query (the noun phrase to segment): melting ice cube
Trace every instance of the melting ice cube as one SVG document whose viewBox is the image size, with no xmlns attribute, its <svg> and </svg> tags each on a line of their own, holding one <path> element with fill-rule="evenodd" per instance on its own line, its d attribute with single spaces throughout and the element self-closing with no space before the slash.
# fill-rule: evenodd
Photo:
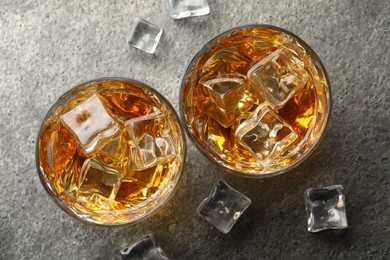
<svg viewBox="0 0 390 260">
<path fill-rule="evenodd" d="M 169 260 L 168 258 L 161 248 L 157 243 L 153 234 L 149 234 L 147 235 L 121 251 L 120 254 L 123 260 Z"/>
<path fill-rule="evenodd" d="M 125 124 L 126 130 L 131 140 L 131 161 L 129 164 L 130 169 L 135 170 L 141 170 L 146 169 L 164 160 L 166 160 L 175 155 L 175 149 L 173 140 L 170 131 L 167 118 L 160 112 L 154 112 L 147 115 L 129 119 Z"/>
<path fill-rule="evenodd" d="M 343 187 L 340 185 L 336 185 L 323 188 L 310 188 L 305 191 L 305 198 L 306 206 L 308 217 L 308 232 L 317 232 L 328 229 L 343 229 L 348 227 L 345 208 L 345 201 L 343 191 Z"/>
<path fill-rule="evenodd" d="M 288 53 L 284 50 L 276 50 L 252 66 L 248 72 L 248 77 L 253 85 L 260 91 L 261 91 L 273 107 L 279 107 L 286 103 L 297 91 L 305 86 L 309 79 L 309 75 L 306 70 L 304 63 L 296 56 L 292 53 Z"/>
<path fill-rule="evenodd" d="M 255 158 L 263 165 L 268 165 L 272 163 L 276 157 L 280 154 L 291 144 L 295 141 L 298 136 L 291 126 L 280 117 L 267 105 L 262 105 L 257 108 L 250 117 L 249 117 L 238 126 L 236 130 L 235 135 L 239 143 L 245 148 L 252 153 Z"/>
<path fill-rule="evenodd" d="M 174 19 L 180 19 L 182 18 L 198 16 L 207 15 L 210 13 L 210 9 L 207 0 L 169 0 L 170 10 L 170 16 Z"/>
<path fill-rule="evenodd" d="M 118 124 L 114 120 L 108 113 L 100 99 L 95 93 L 93 95 L 68 112 L 60 116 L 61 119 L 68 128 L 77 138 L 81 145 L 84 152 L 88 154 L 93 151 L 100 140 L 111 136 L 117 133 L 119 130 Z"/>
<path fill-rule="evenodd" d="M 197 211 L 200 216 L 205 219 L 223 233 L 227 234 L 231 229 L 238 219 L 251 203 L 250 199 L 238 191 L 234 189 L 224 182 L 220 180 L 215 183 L 215 184 L 213 189 L 211 193 L 198 207 Z"/>
<path fill-rule="evenodd" d="M 139 18 L 136 18 L 133 23 L 133 25 L 128 42 L 130 46 L 137 48 L 150 54 L 153 54 L 155 51 L 162 35 L 163 31 L 161 28 L 149 22 Z"/>
</svg>

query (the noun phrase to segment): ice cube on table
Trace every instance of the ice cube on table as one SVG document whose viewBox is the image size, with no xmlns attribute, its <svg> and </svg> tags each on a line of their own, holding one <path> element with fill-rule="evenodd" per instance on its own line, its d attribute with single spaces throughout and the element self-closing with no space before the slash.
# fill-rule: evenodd
<svg viewBox="0 0 390 260">
<path fill-rule="evenodd" d="M 131 30 L 129 39 L 128 41 L 129 45 L 151 54 L 153 54 L 155 51 L 162 35 L 163 31 L 160 27 L 142 19 L 136 18 L 133 22 L 133 26 Z"/>
<path fill-rule="evenodd" d="M 149 234 L 147 235 L 121 251 L 120 254 L 123 260 L 169 260 L 168 258 L 161 248 L 157 243 L 153 234 Z"/>
<path fill-rule="evenodd" d="M 305 197 L 306 207 L 308 218 L 308 232 L 318 232 L 323 230 L 332 229 L 344 229 L 348 227 L 345 206 L 345 200 L 343 190 L 343 186 L 339 185 L 328 186 L 330 187 L 318 188 L 310 188 L 305 191 Z"/>
<path fill-rule="evenodd" d="M 253 156 L 264 166 L 272 164 L 277 156 L 281 154 L 284 150 L 296 140 L 298 136 L 291 126 L 275 113 L 272 108 L 267 105 L 259 105 L 253 113 L 253 114 L 241 123 L 236 129 L 235 134 L 239 144 L 252 153 Z"/>
<path fill-rule="evenodd" d="M 95 159 L 86 159 L 83 164 L 80 172 L 79 189 L 79 193 L 83 195 L 82 197 L 94 198 L 95 202 L 102 205 L 98 206 L 109 207 L 110 201 L 114 200 L 117 192 L 121 184 L 122 177 L 120 173 L 114 169 L 104 166 Z"/>
<path fill-rule="evenodd" d="M 200 16 L 207 15 L 210 13 L 210 8 L 208 4 L 207 0 L 169 0 L 170 12 L 170 16 L 174 19 L 180 19 L 190 17 Z"/>
<path fill-rule="evenodd" d="M 251 202 L 251 200 L 247 197 L 238 191 L 229 186 L 228 184 L 221 180 L 218 180 L 215 184 L 211 193 L 199 206 L 197 212 L 200 216 L 216 227 L 220 231 L 226 234 L 229 232 L 243 212 L 247 209 Z"/>
<path fill-rule="evenodd" d="M 266 98 L 274 108 L 282 106 L 299 90 L 305 86 L 309 79 L 309 75 L 303 62 L 296 55 L 291 52 L 288 53 L 284 50 L 277 50 L 259 61 L 249 69 L 247 76 L 254 87 L 263 93 Z"/>
<path fill-rule="evenodd" d="M 143 116 L 137 117 L 126 121 L 125 127 L 131 141 L 130 147 L 131 151 L 131 160 L 128 167 L 132 170 L 143 170 L 153 166 L 164 160 L 168 160 L 176 154 L 173 140 L 170 131 L 168 119 L 159 111 Z"/>
<path fill-rule="evenodd" d="M 60 116 L 61 120 L 76 137 L 85 153 L 88 154 L 92 153 L 99 141 L 99 140 L 107 138 L 116 134 L 120 130 L 118 125 L 114 119 L 109 115 L 99 97 L 95 93 L 93 95 L 81 103 L 71 110 Z"/>
</svg>

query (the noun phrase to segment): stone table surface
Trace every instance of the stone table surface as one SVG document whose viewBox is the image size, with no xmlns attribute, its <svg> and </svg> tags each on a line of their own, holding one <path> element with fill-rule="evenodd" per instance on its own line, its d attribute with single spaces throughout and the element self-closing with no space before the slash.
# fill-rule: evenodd
<svg viewBox="0 0 390 260">
<path fill-rule="evenodd" d="M 117 0 L 113 1 L 93 0 L 50 1 L 36 0 L 1 0 L 0 5 L 0 203 L 0 259 L 119 259 L 118 250 L 149 232 L 153 232 L 167 255 L 173 259 L 384 259 L 390 256 L 390 158 L 389 152 L 390 104 L 389 50 L 390 0 L 359 1 L 281 0 L 242 1 L 210 0 L 211 14 L 207 16 L 173 21 L 169 16 L 168 1 Z M 39 180 L 35 166 L 35 141 L 40 124 L 46 112 L 62 93 L 77 84 L 90 79 L 106 76 L 122 76 L 141 80 L 157 89 L 177 108 L 180 79 L 191 58 L 202 45 L 214 36 L 232 27 L 251 23 L 270 24 L 284 28 L 300 36 L 318 53 L 327 69 L 332 87 L 332 112 L 330 125 L 323 141 L 311 158 L 289 173 L 266 179 L 248 179 L 231 176 L 212 164 L 190 143 L 185 175 L 176 194 L 162 210 L 142 223 L 114 228 L 100 228 L 79 223 L 58 208 L 45 192 Z M 303 197 L 304 190 L 310 187 L 326 186 L 341 183 L 345 189 L 349 227 L 345 232 L 330 232 L 311 234 L 306 231 L 306 215 Z M 251 198 L 252 204 L 228 235 L 224 235 L 196 215 L 196 207 L 209 192 L 214 182 L 221 178 Z M 159 25 L 165 30 L 155 56 L 128 47 L 127 40 L 132 21 L 137 16 Z"/>
</svg>

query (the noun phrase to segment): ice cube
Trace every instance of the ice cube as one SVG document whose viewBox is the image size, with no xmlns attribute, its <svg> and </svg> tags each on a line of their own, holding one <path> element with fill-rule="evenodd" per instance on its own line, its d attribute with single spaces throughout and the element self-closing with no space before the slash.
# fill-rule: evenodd
<svg viewBox="0 0 390 260">
<path fill-rule="evenodd" d="M 224 111 L 223 109 L 219 108 L 215 105 L 208 107 L 209 114 L 212 118 L 218 122 L 218 124 L 225 128 L 227 128 L 231 126 L 239 116 L 240 114 L 239 110 Z"/>
<path fill-rule="evenodd" d="M 111 200 L 115 199 L 116 195 L 121 183 L 122 178 L 120 173 L 114 169 L 104 166 L 95 159 L 86 159 L 83 164 L 81 170 L 80 174 L 79 187 L 79 192 L 83 194 L 82 198 L 83 197 L 95 198 L 94 200 L 100 200 L 104 201 L 103 204 L 107 203 Z"/>
<path fill-rule="evenodd" d="M 200 82 L 207 91 L 211 101 L 211 106 L 208 107 L 209 113 L 219 124 L 225 128 L 227 128 L 231 126 L 239 115 L 249 109 L 253 105 L 247 99 L 243 100 L 245 91 L 247 88 L 245 76 L 238 73 L 232 74 L 221 74 L 217 76 L 207 76 L 200 80 Z"/>
<path fill-rule="evenodd" d="M 127 165 L 127 161 L 129 156 L 129 151 L 127 141 L 123 134 L 123 133 L 120 129 L 115 135 L 105 139 L 104 141 L 101 141 L 94 151 L 94 157 L 98 159 L 101 163 L 112 168 L 123 169 L 124 166 Z"/>
<path fill-rule="evenodd" d="M 161 179 L 161 177 L 163 170 L 163 165 L 159 165 L 140 171 L 136 171 L 130 174 L 131 177 L 142 183 L 147 187 L 156 186 Z"/>
<path fill-rule="evenodd" d="M 327 187 L 323 188 L 310 188 L 305 191 L 305 198 L 306 206 L 308 217 L 308 232 L 317 232 L 328 229 L 344 229 L 348 227 L 346 214 L 345 207 L 345 200 L 343 192 L 343 188 L 340 184 Z"/>
<path fill-rule="evenodd" d="M 247 75 L 254 87 L 261 91 L 273 107 L 279 107 L 286 103 L 297 91 L 305 86 L 309 79 L 309 75 L 303 62 L 293 53 L 288 53 L 284 50 L 276 50 L 269 55 L 262 59 L 250 68 Z"/>
<path fill-rule="evenodd" d="M 210 9 L 207 0 L 169 0 L 170 10 L 170 16 L 174 19 L 179 19 L 198 16 L 207 15 L 210 13 Z"/>
<path fill-rule="evenodd" d="M 238 104 L 240 100 L 243 96 L 245 89 L 245 83 L 246 77 L 237 73 L 235 74 L 221 74 L 215 77 L 208 78 L 201 83 L 207 90 L 209 94 L 212 101 L 220 108 L 226 111 L 229 111 L 233 109 L 237 109 Z"/>
<path fill-rule="evenodd" d="M 95 93 L 91 97 L 82 102 L 74 108 L 66 113 L 60 116 L 61 120 L 76 137 L 85 153 L 88 154 L 92 153 L 99 141 L 114 135 L 119 131 L 119 126 L 113 118 L 109 115 L 99 97 Z"/>
<path fill-rule="evenodd" d="M 104 143 L 99 150 L 100 152 L 105 154 L 110 157 L 114 158 L 118 158 L 120 156 L 122 143 L 122 139 L 121 132 L 118 132 L 118 135 Z"/>
<path fill-rule="evenodd" d="M 135 170 L 142 170 L 151 167 L 164 160 L 168 160 L 175 155 L 175 149 L 167 119 L 161 112 L 157 111 L 144 116 L 137 117 L 126 121 L 125 126 L 131 141 L 130 148 L 131 146 L 131 160 L 129 164 L 130 169 Z"/>
<path fill-rule="evenodd" d="M 255 158 L 264 166 L 272 164 L 277 156 L 280 154 L 290 145 L 296 140 L 298 136 L 291 126 L 275 113 L 273 109 L 267 105 L 259 105 L 253 113 L 253 114 L 241 123 L 237 128 L 235 132 L 235 135 L 240 145 L 250 151 Z"/>
<path fill-rule="evenodd" d="M 220 232 L 227 234 L 231 229 L 238 219 L 251 203 L 250 199 L 238 191 L 229 186 L 228 184 L 221 180 L 218 180 L 215 184 L 211 193 L 199 206 L 197 210 L 198 214 L 203 218 L 216 227 Z"/>
<path fill-rule="evenodd" d="M 240 50 L 238 46 L 233 45 L 223 49 L 217 52 L 212 56 L 208 59 L 202 67 L 202 72 L 204 75 L 217 72 L 226 74 L 238 72 L 244 72 L 244 70 L 246 74 L 247 69 L 250 64 L 250 59 L 245 56 L 240 54 Z"/>
<path fill-rule="evenodd" d="M 260 39 L 253 37 L 246 37 L 244 41 L 239 45 L 241 53 L 245 53 L 253 60 L 260 60 L 264 58 L 273 52 L 278 49 L 277 44 L 273 43 L 271 39 Z M 264 34 L 264 31 L 262 31 L 262 34 Z M 264 35 L 261 36 L 264 37 Z"/>
<path fill-rule="evenodd" d="M 162 35 L 163 31 L 161 28 L 149 22 L 139 18 L 135 18 L 132 29 L 130 33 L 129 42 L 128 40 L 129 45 L 151 54 L 153 54 L 155 51 Z"/>
<path fill-rule="evenodd" d="M 157 243 L 153 234 L 149 234 L 147 235 L 121 251 L 120 254 L 123 260 L 168 260 L 168 258 L 161 248 Z"/>
<path fill-rule="evenodd" d="M 98 153 L 104 154 L 106 156 L 114 160 L 119 160 L 125 153 L 126 140 L 123 138 L 122 131 L 119 130 L 116 134 L 103 142 L 102 143 L 96 151 Z"/>
<path fill-rule="evenodd" d="M 146 200 L 147 200 L 148 196 L 150 193 L 148 195 L 148 188 L 146 188 L 144 183 L 138 181 L 134 178 L 125 178 L 122 182 L 122 183 L 117 193 L 115 200 L 122 203 L 125 207 L 130 208 Z"/>
</svg>

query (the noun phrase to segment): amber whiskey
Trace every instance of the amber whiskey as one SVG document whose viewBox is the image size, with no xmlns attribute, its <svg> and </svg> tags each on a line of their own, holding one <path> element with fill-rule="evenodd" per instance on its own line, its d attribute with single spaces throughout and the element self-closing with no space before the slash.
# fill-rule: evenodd
<svg viewBox="0 0 390 260">
<path fill-rule="evenodd" d="M 184 141 L 180 125 L 176 114 L 168 102 L 152 89 L 137 82 L 118 79 L 106 79 L 92 82 L 76 87 L 61 97 L 49 112 L 42 125 L 39 137 L 37 150 L 40 174 L 45 186 L 54 197 L 59 205 L 78 219 L 91 223 L 110 225 L 126 223 L 137 220 L 161 206 L 173 190 L 180 176 L 185 152 Z"/>
<path fill-rule="evenodd" d="M 302 161 L 318 143 L 326 125 L 329 112 L 329 86 L 325 71 L 318 57 L 309 46 L 297 37 L 281 29 L 264 26 L 250 26 L 231 30 L 222 34 L 204 46 L 189 65 L 182 84 L 181 98 L 183 114 L 189 133 L 200 149 L 213 161 L 235 172 L 256 177 L 283 172 Z"/>
</svg>

